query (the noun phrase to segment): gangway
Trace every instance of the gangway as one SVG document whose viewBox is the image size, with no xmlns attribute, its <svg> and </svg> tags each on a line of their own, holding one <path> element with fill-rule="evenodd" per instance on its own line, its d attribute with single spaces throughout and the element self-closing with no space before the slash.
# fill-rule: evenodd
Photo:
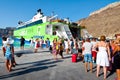
<svg viewBox="0 0 120 80">
<path fill-rule="evenodd" d="M 83 29 L 84 36 L 82 37 L 87 38 L 91 38 L 93 36 L 91 35 L 90 35 L 86 29 Z"/>
</svg>

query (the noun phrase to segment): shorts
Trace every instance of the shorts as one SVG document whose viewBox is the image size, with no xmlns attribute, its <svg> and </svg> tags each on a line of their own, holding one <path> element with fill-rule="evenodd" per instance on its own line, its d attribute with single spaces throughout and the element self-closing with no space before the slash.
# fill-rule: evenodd
<svg viewBox="0 0 120 80">
<path fill-rule="evenodd" d="M 92 51 L 92 57 L 96 58 L 97 52 L 96 51 Z"/>
<path fill-rule="evenodd" d="M 92 54 L 84 54 L 84 61 L 87 62 L 92 62 Z"/>
<path fill-rule="evenodd" d="M 5 54 L 6 59 L 8 60 L 12 60 L 12 54 Z"/>
</svg>

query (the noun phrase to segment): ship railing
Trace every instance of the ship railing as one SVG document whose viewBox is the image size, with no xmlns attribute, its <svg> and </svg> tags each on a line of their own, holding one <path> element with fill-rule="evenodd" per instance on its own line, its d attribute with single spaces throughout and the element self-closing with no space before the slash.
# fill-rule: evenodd
<svg viewBox="0 0 120 80">
<path fill-rule="evenodd" d="M 17 28 L 18 28 L 31 23 L 33 22 L 32 19 L 26 22 L 24 22 L 17 26 Z"/>
<path fill-rule="evenodd" d="M 55 15 L 50 18 L 48 18 L 48 21 L 50 21 L 57 17 L 59 15 Z"/>
</svg>

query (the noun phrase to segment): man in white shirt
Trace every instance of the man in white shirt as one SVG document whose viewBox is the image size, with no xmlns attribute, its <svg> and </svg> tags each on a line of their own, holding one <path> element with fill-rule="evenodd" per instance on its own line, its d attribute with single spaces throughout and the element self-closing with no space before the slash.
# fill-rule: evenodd
<svg viewBox="0 0 120 80">
<path fill-rule="evenodd" d="M 88 62 L 90 65 L 90 70 L 92 73 L 92 52 L 91 54 L 92 50 L 92 44 L 90 43 L 90 39 L 88 38 L 86 38 L 86 40 L 83 44 L 82 49 L 84 52 L 84 58 L 85 64 L 84 62 L 85 66 L 85 72 L 88 72 Z"/>
</svg>

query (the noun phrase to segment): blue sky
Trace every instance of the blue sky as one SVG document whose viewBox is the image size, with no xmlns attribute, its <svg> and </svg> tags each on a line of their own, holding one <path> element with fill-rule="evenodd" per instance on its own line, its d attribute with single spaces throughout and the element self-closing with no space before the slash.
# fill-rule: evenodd
<svg viewBox="0 0 120 80">
<path fill-rule="evenodd" d="M 44 14 L 45 15 L 50 16 L 53 11 L 54 11 L 54 13 L 58 15 L 58 17 L 62 18 L 63 19 L 69 17 L 70 21 L 75 22 L 83 18 L 84 18 L 88 17 L 90 13 L 103 7 L 111 3 L 118 1 L 120 1 L 120 0 L 0 0 L 0 28 L 11 27 L 16 27 L 18 22 L 18 21 L 22 21 L 24 22 L 30 20 L 35 14 L 38 9 L 42 9 L 42 11 Z"/>
</svg>

